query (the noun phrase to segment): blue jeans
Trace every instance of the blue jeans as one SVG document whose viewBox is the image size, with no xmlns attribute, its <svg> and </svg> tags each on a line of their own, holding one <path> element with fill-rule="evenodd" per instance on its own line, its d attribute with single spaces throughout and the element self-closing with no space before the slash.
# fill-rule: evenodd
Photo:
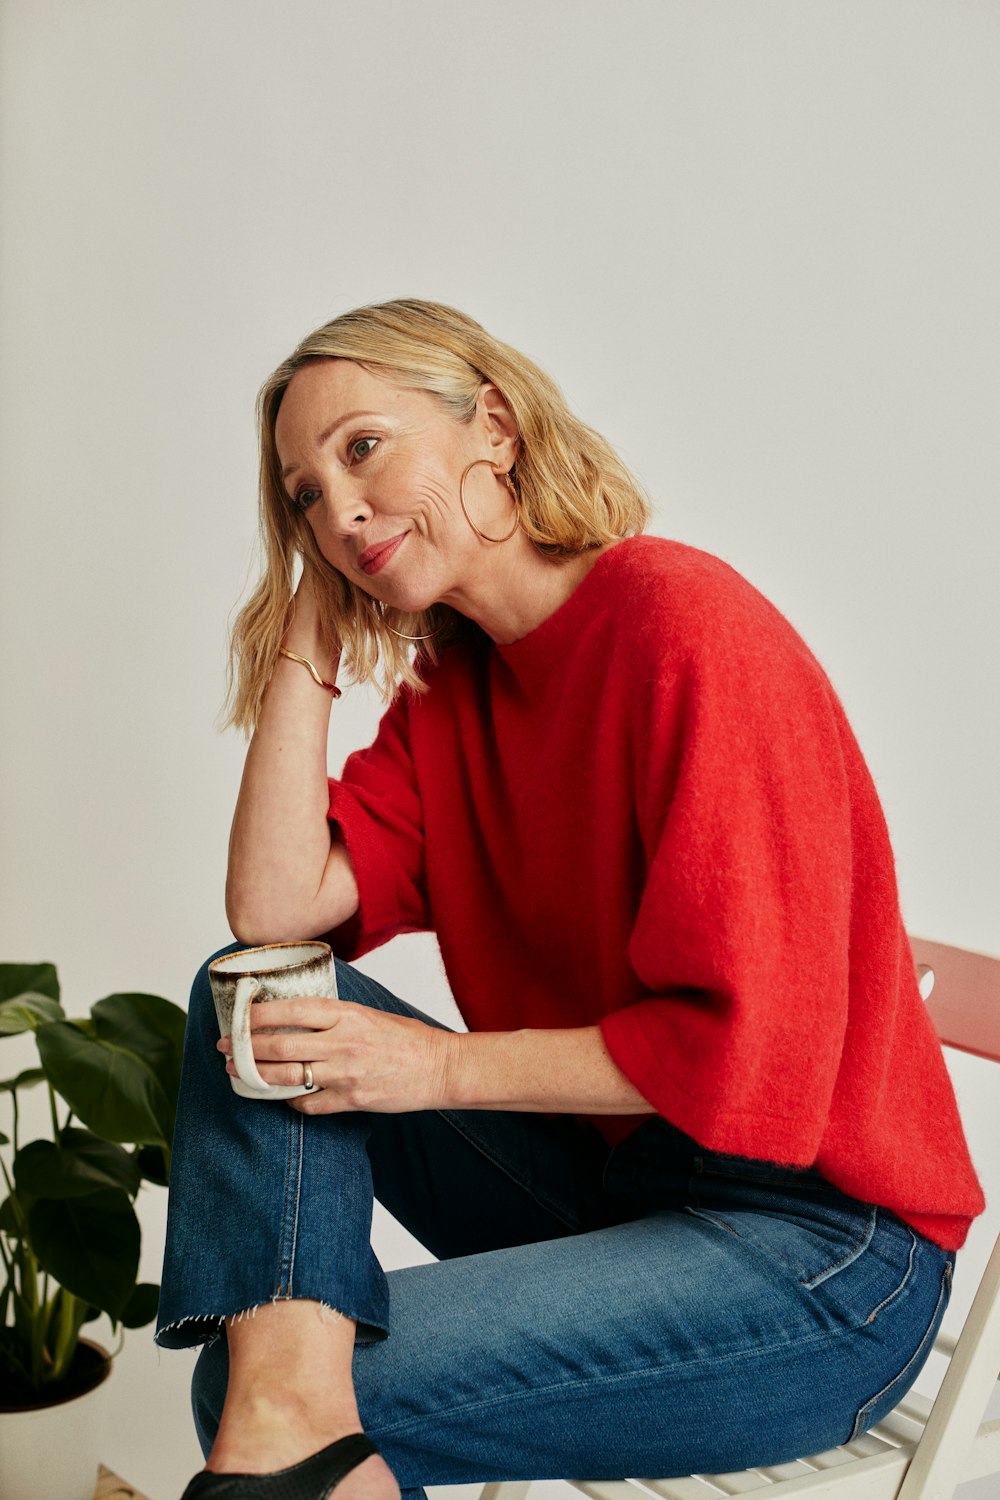
<svg viewBox="0 0 1000 1500">
<path fill-rule="evenodd" d="M 615 1148 L 571 1116 L 485 1111 L 306 1116 L 282 1104 L 237 1097 L 224 1070 L 209 985 L 203 969 L 194 984 L 174 1155 L 157 1341 L 168 1348 L 205 1343 L 193 1381 L 195 1420 L 206 1451 L 218 1422 L 228 1377 L 223 1318 L 286 1296 L 319 1300 L 358 1320 L 353 1370 L 360 1417 L 409 1500 L 419 1500 L 423 1486 L 508 1479 L 677 1475 L 781 1462 L 846 1441 L 872 1424 L 899 1400 L 921 1369 L 949 1297 L 953 1257 L 887 1212 L 844 1196 L 816 1173 L 707 1151 L 656 1115 Z M 373 1195 L 439 1260 L 384 1274 L 369 1243 Z M 437 1024 L 346 964 L 337 967 L 344 999 Z"/>
</svg>

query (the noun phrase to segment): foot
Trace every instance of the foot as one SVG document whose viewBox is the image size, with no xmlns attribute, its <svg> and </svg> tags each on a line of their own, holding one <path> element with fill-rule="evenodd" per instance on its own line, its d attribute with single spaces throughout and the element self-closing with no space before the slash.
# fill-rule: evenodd
<svg viewBox="0 0 1000 1500">
<path fill-rule="evenodd" d="M 294 1412 L 276 1410 L 271 1404 L 257 1403 L 252 1417 L 240 1423 L 239 1429 L 221 1425 L 205 1468 L 214 1473 L 267 1474 L 296 1465 L 341 1437 L 363 1430 L 356 1417 L 324 1418 L 298 1409 Z M 384 1459 L 377 1453 L 367 1458 L 335 1486 L 336 1500 L 400 1500 L 400 1488 Z"/>
</svg>

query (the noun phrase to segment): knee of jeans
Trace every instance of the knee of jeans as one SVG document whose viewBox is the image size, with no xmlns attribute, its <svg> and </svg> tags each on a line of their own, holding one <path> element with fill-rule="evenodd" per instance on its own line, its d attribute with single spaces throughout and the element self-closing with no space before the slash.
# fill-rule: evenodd
<svg viewBox="0 0 1000 1500">
<path fill-rule="evenodd" d="M 374 983 L 347 961 L 334 956 L 335 972 L 338 996 L 343 999 L 371 1006 Z"/>
<path fill-rule="evenodd" d="M 228 1379 L 228 1351 L 225 1337 L 221 1336 L 202 1348 L 193 1373 L 191 1393 L 192 1409 L 197 1435 L 203 1454 L 207 1455 L 214 1441 L 221 1417 Z"/>
</svg>

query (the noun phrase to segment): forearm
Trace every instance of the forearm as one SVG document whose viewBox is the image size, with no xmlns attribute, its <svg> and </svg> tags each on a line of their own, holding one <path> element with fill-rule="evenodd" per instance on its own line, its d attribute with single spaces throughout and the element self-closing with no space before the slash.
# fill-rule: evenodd
<svg viewBox="0 0 1000 1500">
<path fill-rule="evenodd" d="M 547 1111 L 588 1114 L 653 1114 L 652 1106 L 618 1068 L 605 1047 L 599 1026 L 550 1030 L 527 1029 L 508 1032 L 448 1033 L 446 1045 L 450 1049 L 444 1074 L 448 1096 L 444 1108 L 491 1108 L 518 1111 Z"/>
<path fill-rule="evenodd" d="M 327 737 L 332 699 L 300 664 L 279 656 L 247 757 L 231 833 L 226 894 L 227 913 L 234 933 L 241 941 L 255 943 L 287 940 L 328 930 L 350 916 L 357 906 L 357 890 L 346 851 L 330 840 L 326 763 Z M 309 657 L 332 678 L 337 664 L 323 662 L 314 634 L 300 627 L 294 640 L 289 632 L 289 648 Z"/>
</svg>

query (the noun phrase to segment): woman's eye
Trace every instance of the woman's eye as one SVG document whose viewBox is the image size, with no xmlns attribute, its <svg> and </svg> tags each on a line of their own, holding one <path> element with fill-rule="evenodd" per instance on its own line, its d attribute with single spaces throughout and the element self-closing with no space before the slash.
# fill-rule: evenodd
<svg viewBox="0 0 1000 1500">
<path fill-rule="evenodd" d="M 358 460 L 362 460 L 368 457 L 380 440 L 376 437 L 364 436 L 353 440 L 349 445 L 349 451 L 352 457 Z"/>
<path fill-rule="evenodd" d="M 291 502 L 293 506 L 298 512 L 303 513 L 320 497 L 320 491 L 315 488 L 303 488 L 294 495 Z"/>
</svg>

